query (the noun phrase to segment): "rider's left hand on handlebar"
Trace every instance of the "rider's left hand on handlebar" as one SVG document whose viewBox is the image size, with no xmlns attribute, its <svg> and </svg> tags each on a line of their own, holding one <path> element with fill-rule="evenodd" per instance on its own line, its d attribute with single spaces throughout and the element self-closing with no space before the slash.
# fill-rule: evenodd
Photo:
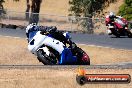
<svg viewBox="0 0 132 88">
<path fill-rule="evenodd" d="M 50 31 L 48 32 L 55 32 L 57 30 L 56 26 L 52 26 L 51 27 L 50 26 L 48 30 Z"/>
</svg>

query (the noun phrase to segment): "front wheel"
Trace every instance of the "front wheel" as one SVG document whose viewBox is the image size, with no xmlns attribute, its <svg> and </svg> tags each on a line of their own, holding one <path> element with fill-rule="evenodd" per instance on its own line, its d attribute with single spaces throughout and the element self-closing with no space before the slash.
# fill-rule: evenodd
<svg viewBox="0 0 132 88">
<path fill-rule="evenodd" d="M 130 38 L 132 38 L 132 34 L 131 31 L 127 30 L 127 36 Z"/>
<path fill-rule="evenodd" d="M 45 65 L 53 65 L 57 64 L 57 59 L 54 58 L 57 58 L 53 55 L 54 56 L 49 56 L 41 49 L 37 51 L 37 56 L 39 57 L 37 57 L 40 62 L 41 62 Z"/>
<path fill-rule="evenodd" d="M 111 30 L 113 35 L 114 35 L 118 38 L 120 38 L 120 34 L 115 28 L 111 28 L 113 29 L 109 29 Z"/>
</svg>

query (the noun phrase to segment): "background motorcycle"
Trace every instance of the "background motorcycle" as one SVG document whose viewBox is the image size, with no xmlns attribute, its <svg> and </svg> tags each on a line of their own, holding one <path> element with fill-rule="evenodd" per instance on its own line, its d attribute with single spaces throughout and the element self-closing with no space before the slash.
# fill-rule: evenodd
<svg viewBox="0 0 132 88">
<path fill-rule="evenodd" d="M 109 35 L 113 34 L 114 35 L 117 37 L 124 36 L 129 36 L 127 37 L 132 38 L 132 34 L 130 30 L 128 28 L 128 23 L 126 19 L 119 17 L 115 18 L 115 21 L 111 22 L 110 19 L 111 18 L 106 18 L 106 25 L 108 25 L 108 30 L 107 31 Z"/>
<path fill-rule="evenodd" d="M 38 60 L 44 64 L 47 65 L 58 65 L 56 64 L 64 65 L 68 64 L 75 65 L 90 65 L 90 59 L 88 55 L 80 48 L 76 46 L 76 48 L 74 49 L 71 48 L 71 46 L 66 45 L 61 42 L 60 41 L 53 38 L 51 34 L 42 34 L 41 31 L 37 31 L 39 32 L 34 32 L 29 35 L 32 39 L 31 40 L 29 43 L 28 47 L 29 51 L 30 51 L 37 56 Z M 70 37 L 69 33 L 66 32 L 65 35 L 66 38 L 70 39 Z M 32 36 L 33 36 L 35 37 L 32 38 Z"/>
</svg>

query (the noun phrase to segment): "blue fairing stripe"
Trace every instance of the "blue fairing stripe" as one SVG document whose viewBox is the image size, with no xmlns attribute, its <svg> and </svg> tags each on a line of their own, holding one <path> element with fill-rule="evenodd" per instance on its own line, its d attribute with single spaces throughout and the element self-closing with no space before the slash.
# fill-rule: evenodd
<svg viewBox="0 0 132 88">
<path fill-rule="evenodd" d="M 64 50 L 61 55 L 60 64 L 71 64 L 76 62 L 77 60 L 78 59 L 74 56 L 72 56 L 72 52 L 67 48 L 65 49 Z"/>
<path fill-rule="evenodd" d="M 35 36 L 38 31 L 33 31 L 29 33 L 29 41 L 31 41 L 34 36 Z"/>
</svg>

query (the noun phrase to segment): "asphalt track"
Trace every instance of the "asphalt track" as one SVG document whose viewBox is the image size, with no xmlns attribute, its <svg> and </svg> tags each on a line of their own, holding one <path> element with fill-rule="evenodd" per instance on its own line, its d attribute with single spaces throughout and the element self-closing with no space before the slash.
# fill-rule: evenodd
<svg viewBox="0 0 132 88">
<path fill-rule="evenodd" d="M 117 38 L 113 36 L 103 35 L 89 34 L 75 33 L 71 33 L 72 39 L 74 42 L 81 44 L 94 45 L 96 46 L 107 47 L 121 49 L 123 49 L 132 50 L 132 38 L 123 37 L 119 38 Z M 26 38 L 25 31 L 26 30 L 22 30 L 6 29 L 0 29 L 0 35 L 5 36 L 10 36 L 15 37 Z"/>
</svg>

